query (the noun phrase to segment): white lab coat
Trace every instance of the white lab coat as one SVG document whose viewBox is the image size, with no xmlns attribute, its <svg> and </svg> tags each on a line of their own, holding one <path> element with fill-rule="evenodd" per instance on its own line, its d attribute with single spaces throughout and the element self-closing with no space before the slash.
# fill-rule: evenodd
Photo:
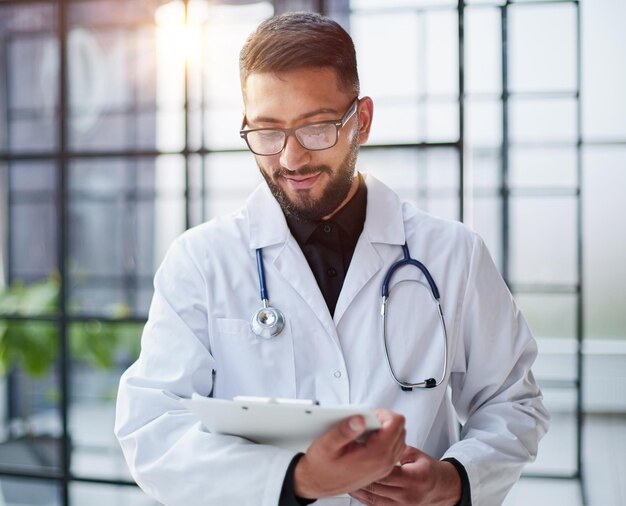
<svg viewBox="0 0 626 506">
<path fill-rule="evenodd" d="M 166 505 L 277 505 L 286 469 L 295 452 L 251 443 L 236 437 L 211 434 L 167 392 L 186 398 L 195 393 L 229 399 L 236 395 L 312 398 L 324 405 L 358 403 L 388 408 L 406 416 L 407 442 L 437 458 L 454 456 L 468 472 L 474 505 L 499 505 L 526 463 L 536 456 L 538 442 L 547 429 L 548 416 L 530 369 L 537 352 L 535 341 L 480 238 L 460 223 L 434 218 L 404 203 L 386 186 L 368 174 L 367 217 L 332 318 L 304 256 L 288 228 L 282 211 L 264 183 L 254 191 L 241 211 L 192 228 L 175 241 L 155 277 L 155 292 L 142 340 L 141 356 L 121 378 L 115 430 L 134 478 L 147 493 Z M 412 257 L 424 262 L 438 285 L 448 334 L 448 368 L 444 387 L 403 392 L 393 381 L 386 366 L 380 331 L 380 289 L 389 265 L 401 258 L 403 242 L 407 241 Z M 413 382 L 438 374 L 444 356 L 434 306 L 418 307 L 400 291 L 392 296 L 390 347 L 397 374 Z M 287 327 L 279 337 L 261 341 L 251 332 L 250 318 L 260 306 L 255 249 L 262 247 L 270 302 L 285 313 Z M 347 497 L 322 500 L 316 504 L 359 504 Z M 418 271 L 402 269 L 396 278 L 418 277 Z M 461 440 L 457 442 L 455 413 L 463 424 Z"/>
</svg>

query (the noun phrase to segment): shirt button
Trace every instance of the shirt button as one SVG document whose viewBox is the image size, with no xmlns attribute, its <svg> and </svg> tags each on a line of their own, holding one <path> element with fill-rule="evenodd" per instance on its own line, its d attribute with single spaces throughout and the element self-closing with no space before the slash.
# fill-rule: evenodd
<svg viewBox="0 0 626 506">
<path fill-rule="evenodd" d="M 327 275 L 330 277 L 336 277 L 337 275 L 337 270 L 331 267 L 327 269 Z"/>
<path fill-rule="evenodd" d="M 334 372 L 334 377 L 336 378 L 340 378 L 341 376 L 341 371 L 338 370 Z"/>
<path fill-rule="evenodd" d="M 326 233 L 330 233 L 332 229 L 332 228 L 330 224 L 324 224 L 323 229 L 324 232 Z"/>
</svg>

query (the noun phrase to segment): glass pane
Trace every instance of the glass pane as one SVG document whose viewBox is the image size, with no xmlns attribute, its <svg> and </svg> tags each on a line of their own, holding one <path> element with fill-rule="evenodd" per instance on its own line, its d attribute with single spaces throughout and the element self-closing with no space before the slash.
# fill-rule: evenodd
<svg viewBox="0 0 626 506">
<path fill-rule="evenodd" d="M 33 197 L 37 196 L 50 198 L 54 196 L 58 187 L 57 182 L 57 165 L 48 161 L 16 161 L 11 163 L 10 168 L 11 172 L 10 177 L 10 188 L 12 192 L 12 196 L 26 196 L 27 193 L 32 192 L 29 196 Z M 34 192 L 43 192 L 35 194 Z"/>
<path fill-rule="evenodd" d="M 572 99 L 555 99 L 549 100 L 517 98 L 512 97 L 510 101 L 510 138 L 513 143 L 520 142 L 536 142 L 540 143 L 559 142 L 568 142 L 575 143 L 577 134 L 576 101 Z"/>
<path fill-rule="evenodd" d="M 437 204 L 449 214 L 450 204 L 447 199 L 458 192 L 458 156 L 454 150 L 440 149 L 422 150 L 403 148 L 386 148 L 381 149 L 365 149 L 360 152 L 358 165 L 359 170 L 373 175 L 398 193 L 401 199 L 410 202 L 427 211 L 436 199 L 443 200 Z M 458 203 L 451 205 L 458 210 Z"/>
<path fill-rule="evenodd" d="M 380 102 L 383 97 L 402 97 L 406 100 L 425 90 L 418 82 L 418 67 L 425 65 L 418 50 L 418 38 L 424 29 L 418 22 L 418 16 L 406 12 L 382 14 L 378 12 L 374 14 L 357 13 L 351 16 L 351 32 L 359 59 L 359 73 L 362 94 L 371 96 Z M 402 64 L 398 64 L 398 59 L 388 57 L 394 54 L 402 54 Z M 371 34 L 385 34 L 376 38 Z"/>
<path fill-rule="evenodd" d="M 205 145 L 212 149 L 247 149 L 245 142 L 239 135 L 239 131 L 241 127 L 243 106 L 240 100 L 232 100 L 213 104 L 206 110 L 204 122 L 204 139 Z"/>
<path fill-rule="evenodd" d="M 58 117 L 57 113 L 58 97 L 58 71 L 59 63 L 58 44 L 55 38 L 57 17 L 55 3 L 9 3 L 1 2 L 0 7 L 0 38 L 3 42 L 3 54 L 0 60 L 0 75 L 6 76 L 2 85 L 3 100 L 0 101 L 0 148 L 18 152 L 39 152 L 53 149 L 57 145 Z"/>
<path fill-rule="evenodd" d="M 486 192 L 491 195 L 501 184 L 501 151 L 499 147 L 491 149 L 487 148 L 473 148 L 470 146 L 466 146 L 466 158 L 467 162 L 465 168 L 466 186 L 473 188 L 474 196 L 482 195 Z"/>
<path fill-rule="evenodd" d="M 9 165 L 9 175 L 8 186 L 11 193 L 11 202 L 8 219 L 8 277 L 13 282 L 20 280 L 27 284 L 44 279 L 55 273 L 58 267 L 57 257 L 58 239 L 57 189 L 57 166 L 49 162 L 14 162 Z"/>
<path fill-rule="evenodd" d="M 626 147 L 585 147 L 583 162 L 584 175 L 583 179 L 584 269 L 584 308 L 585 336 L 590 338 L 613 339 L 626 339 L 626 285 L 624 281 L 626 277 L 626 236 L 624 232 L 624 218 L 626 214 L 626 200 L 623 195 L 626 184 Z"/>
<path fill-rule="evenodd" d="M 69 133 L 71 147 L 79 149 L 126 149 L 137 148 L 169 150 L 183 149 L 184 141 L 184 59 L 180 53 L 182 21 L 176 26 L 176 18 L 159 15 L 163 1 L 147 0 L 133 2 L 134 9 L 121 0 L 86 1 L 74 2 L 70 7 L 70 16 L 74 21 L 68 37 L 69 98 L 70 102 Z"/>
<path fill-rule="evenodd" d="M 217 153 L 209 155 L 205 158 L 203 189 L 204 187 L 204 217 L 207 219 L 234 211 L 244 205 L 248 196 L 262 179 L 252 154 L 248 152 L 234 153 Z"/>
<path fill-rule="evenodd" d="M 583 129 L 585 138 L 592 139 L 626 138 L 626 66 L 619 63 L 626 61 L 626 31 L 623 26 L 623 21 L 626 17 L 626 2 L 618 0 L 594 0 L 590 2 L 581 2 L 582 59 L 583 63 L 582 84 Z"/>
<path fill-rule="evenodd" d="M 401 199 L 415 203 L 417 202 L 418 188 L 418 150 L 405 148 L 392 148 L 382 149 L 361 149 L 357 165 L 360 172 L 371 174 L 398 193 Z"/>
<path fill-rule="evenodd" d="M 248 35 L 253 32 L 259 23 L 273 14 L 273 8 L 270 2 L 258 2 L 247 5 L 209 5 L 201 28 L 201 53 L 198 57 L 199 65 L 191 65 L 194 81 L 202 96 L 203 104 L 197 106 L 204 111 L 204 117 L 198 116 L 192 121 L 190 133 L 203 140 L 206 146 L 212 149 L 243 148 L 244 144 L 238 134 L 241 124 L 243 110 L 239 76 L 239 53 Z M 199 100 L 192 97 L 192 105 L 196 105 Z M 194 16 L 194 23 L 198 23 L 199 16 Z"/>
<path fill-rule="evenodd" d="M 389 148 L 385 149 L 366 149 L 361 152 L 358 165 L 360 171 L 372 174 L 398 193 L 401 199 L 411 203 L 423 210 L 435 214 L 453 219 L 458 219 L 459 210 L 458 201 L 458 157 L 456 151 L 444 149 L 421 150 L 402 148 Z"/>
<path fill-rule="evenodd" d="M 422 200 L 421 203 L 420 208 L 434 215 L 452 220 L 459 220 L 459 204 L 458 197 L 454 196 L 449 198 L 434 197 Z"/>
<path fill-rule="evenodd" d="M 144 297 L 141 291 L 150 289 L 153 275 L 170 243 L 185 229 L 185 210 L 183 201 L 185 176 L 183 158 L 175 156 L 164 156 L 156 159 L 140 159 L 80 160 L 71 164 L 69 177 L 70 197 L 69 209 L 70 217 L 69 248 L 70 288 L 70 309 L 74 312 L 103 314 L 112 317 L 124 316 L 130 313 L 144 315 L 146 309 Z"/>
<path fill-rule="evenodd" d="M 465 138 L 467 143 L 472 146 L 478 146 L 482 147 L 486 146 L 495 147 L 500 145 L 502 141 L 502 106 L 500 101 L 490 100 L 481 100 L 468 98 L 465 103 Z"/>
<path fill-rule="evenodd" d="M 72 452 L 71 463 L 73 475 L 112 479 L 132 480 L 113 432 L 115 413 L 115 402 L 120 374 L 138 357 L 143 324 L 122 322 L 113 324 L 100 322 L 94 321 L 75 323 L 70 326 L 70 342 L 73 361 L 72 376 L 72 396 L 70 410 L 70 429 L 72 441 Z"/>
<path fill-rule="evenodd" d="M 545 284 L 556 283 L 573 284 L 577 282 L 576 233 L 576 199 L 568 197 L 552 198 L 526 198 L 516 197 L 511 199 L 511 219 L 510 223 L 511 243 L 511 278 L 514 283 L 530 283 Z"/>
<path fill-rule="evenodd" d="M 443 148 L 439 149 L 429 149 L 420 151 L 420 162 L 419 160 L 420 171 L 424 170 L 425 181 L 428 190 L 437 190 L 447 192 L 450 194 L 457 194 L 459 187 L 459 159 L 458 152 L 454 149 Z"/>
<path fill-rule="evenodd" d="M 509 11 L 509 83 L 511 91 L 517 92 L 540 91 L 576 91 L 576 49 L 577 45 L 576 20 L 576 6 L 570 3 L 563 3 L 559 5 L 528 5 L 510 6 Z"/>
<path fill-rule="evenodd" d="M 423 138 L 424 142 L 455 142 L 458 138 L 459 134 L 459 130 L 458 126 L 459 122 L 458 102 L 431 102 L 425 104 L 424 111 L 426 118 L 426 126 Z"/>
<path fill-rule="evenodd" d="M 42 468 L 57 468 L 61 465 L 60 442 L 60 416 L 58 402 L 60 396 L 57 360 L 59 347 L 57 330 L 54 324 L 41 322 L 0 319 L 0 346 L 2 350 L 0 357 L 0 411 L 6 424 L 0 425 L 0 465 L 18 469 L 31 471 Z"/>
<path fill-rule="evenodd" d="M 3 499 L 3 505 L 10 506 L 61 506 L 61 487 L 57 482 L 50 480 L 46 480 L 26 479 L 0 476 L 0 499 Z"/>
<path fill-rule="evenodd" d="M 509 153 L 510 158 L 509 179 L 511 187 L 572 188 L 577 187 L 577 152 L 575 148 L 567 149 L 538 149 L 528 148 L 520 149 L 512 148 Z"/>
<path fill-rule="evenodd" d="M 516 293 L 515 298 L 526 318 L 535 338 L 565 338 L 574 339 L 576 335 L 576 317 L 577 297 L 573 294 L 540 294 Z"/>
<path fill-rule="evenodd" d="M 103 506 L 157 506 L 160 504 L 151 499 L 141 491 L 138 487 L 101 485 L 82 483 L 72 483 L 70 486 L 70 495 L 71 503 L 76 505 Z"/>
<path fill-rule="evenodd" d="M 424 132 L 425 128 L 424 121 L 425 118 L 420 106 L 413 100 L 403 103 L 401 100 L 387 99 L 382 98 L 378 100 L 374 99 L 374 116 L 368 144 L 374 144 L 397 143 L 411 143 L 418 142 L 424 138 Z M 363 91 L 365 95 L 369 92 Z"/>
<path fill-rule="evenodd" d="M 485 196 L 483 197 L 474 197 L 471 203 L 471 210 L 466 210 L 466 217 L 465 221 L 481 236 L 487 246 L 496 266 L 500 267 L 502 259 L 501 244 L 502 238 L 501 223 L 501 198 L 493 196 Z"/>
<path fill-rule="evenodd" d="M 576 398 L 576 392 L 573 388 L 569 390 L 543 388 L 544 400 L 551 417 L 551 427 L 547 434 L 540 442 L 537 460 L 524 468 L 525 472 L 532 473 L 547 473 L 570 474 L 576 472 L 576 421 L 574 409 Z"/>
<path fill-rule="evenodd" d="M 465 47 L 465 91 L 470 94 L 479 93 L 500 94 L 502 89 L 501 20 L 501 14 L 499 9 L 483 8 L 466 8 L 465 13 L 464 43 Z"/>
<path fill-rule="evenodd" d="M 421 78 L 425 81 L 424 93 L 428 95 L 437 95 L 458 96 L 458 17 L 456 9 L 428 12 L 424 15 L 422 25 L 425 32 L 423 42 L 426 62 L 425 67 L 420 68 L 420 72 L 424 74 Z M 405 54 L 401 46 L 396 48 L 396 54 Z M 402 66 L 393 58 L 389 58 L 397 66 Z"/>
<path fill-rule="evenodd" d="M 375 120 L 370 139 L 370 143 L 427 142 L 454 141 L 458 136 L 458 55 L 457 18 L 456 10 L 412 14 L 405 12 L 361 14 L 357 13 L 351 17 L 351 28 L 358 54 L 367 55 L 358 60 L 362 94 L 372 96 L 375 103 Z M 402 65 L 388 55 L 402 53 Z M 386 37 L 371 37 L 372 33 L 384 33 Z"/>
</svg>

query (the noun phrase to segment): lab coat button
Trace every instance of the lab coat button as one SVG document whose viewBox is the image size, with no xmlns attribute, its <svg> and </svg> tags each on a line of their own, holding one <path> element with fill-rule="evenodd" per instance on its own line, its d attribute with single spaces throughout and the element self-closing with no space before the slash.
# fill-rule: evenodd
<svg viewBox="0 0 626 506">
<path fill-rule="evenodd" d="M 334 377 L 336 378 L 340 378 L 342 374 L 341 375 L 341 371 L 338 370 L 334 372 Z"/>
</svg>

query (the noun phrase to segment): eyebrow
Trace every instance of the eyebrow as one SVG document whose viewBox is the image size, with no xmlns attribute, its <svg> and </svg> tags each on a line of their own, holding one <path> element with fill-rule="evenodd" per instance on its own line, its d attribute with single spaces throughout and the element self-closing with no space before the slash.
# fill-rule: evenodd
<svg viewBox="0 0 626 506">
<path fill-rule="evenodd" d="M 298 121 L 306 119 L 322 114 L 327 114 L 332 113 L 337 115 L 340 114 L 338 111 L 332 108 L 321 108 L 316 110 L 305 113 L 295 118 L 295 121 Z M 264 116 L 260 116 L 255 118 L 246 118 L 254 123 L 280 123 L 283 121 L 270 117 Z"/>
</svg>

